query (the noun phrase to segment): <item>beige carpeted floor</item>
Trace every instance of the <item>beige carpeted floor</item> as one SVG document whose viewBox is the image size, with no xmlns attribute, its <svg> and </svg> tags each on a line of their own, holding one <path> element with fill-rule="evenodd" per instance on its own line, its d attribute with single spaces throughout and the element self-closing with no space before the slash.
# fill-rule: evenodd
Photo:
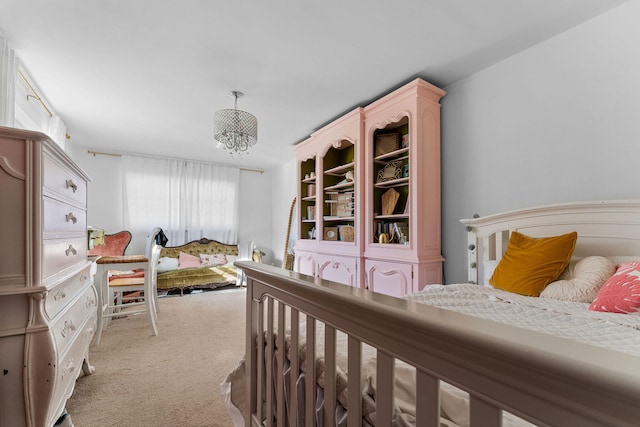
<svg viewBox="0 0 640 427">
<path fill-rule="evenodd" d="M 245 297 L 246 293 L 243 288 L 229 287 L 190 295 L 160 298 L 159 335 L 152 338 L 146 315 L 138 315 L 114 320 L 102 337 L 100 345 L 90 348 L 90 361 L 97 371 L 91 376 L 79 376 L 73 395 L 66 405 L 76 427 L 137 426 L 144 427 L 183 426 L 232 426 L 227 415 L 220 387 L 228 372 L 234 368 L 244 353 Z"/>
</svg>

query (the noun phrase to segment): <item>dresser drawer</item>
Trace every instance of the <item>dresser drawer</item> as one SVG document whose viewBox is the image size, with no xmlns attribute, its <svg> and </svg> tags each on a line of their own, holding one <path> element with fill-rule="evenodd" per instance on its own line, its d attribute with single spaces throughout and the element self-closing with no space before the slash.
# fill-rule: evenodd
<svg viewBox="0 0 640 427">
<path fill-rule="evenodd" d="M 79 262 L 86 262 L 87 254 L 87 240 L 85 235 L 74 238 L 66 239 L 57 239 L 45 240 L 43 243 L 43 264 L 42 268 L 43 280 L 60 271 Z"/>
<path fill-rule="evenodd" d="M 76 295 L 86 286 L 91 284 L 90 270 L 91 266 L 88 267 L 72 276 L 50 290 L 47 295 L 45 302 L 45 311 L 49 319 L 55 318 L 62 309 L 73 300 Z"/>
<path fill-rule="evenodd" d="M 87 319 L 95 317 L 97 310 L 97 300 L 94 288 L 93 286 L 88 286 L 67 310 L 63 311 L 52 326 L 52 331 L 58 352 L 60 354 L 64 353 L 69 346 L 74 342 L 80 333 Z"/>
<path fill-rule="evenodd" d="M 44 155 L 44 190 L 45 194 L 55 198 L 72 202 L 75 205 L 86 208 L 87 182 L 77 174 L 47 155 Z"/>
<path fill-rule="evenodd" d="M 73 232 L 86 232 L 86 211 L 81 209 L 48 197 L 43 197 L 44 213 L 44 234 Z"/>
<path fill-rule="evenodd" d="M 84 359 L 88 356 L 88 349 L 95 333 L 96 321 L 96 311 L 93 315 L 77 334 L 75 340 L 69 348 L 66 354 L 62 354 L 56 371 L 55 384 L 55 390 L 52 399 L 52 403 L 50 407 L 55 420 L 56 415 L 61 413 L 65 405 L 67 399 L 72 393 L 75 386 L 75 382 L 81 372 Z"/>
</svg>

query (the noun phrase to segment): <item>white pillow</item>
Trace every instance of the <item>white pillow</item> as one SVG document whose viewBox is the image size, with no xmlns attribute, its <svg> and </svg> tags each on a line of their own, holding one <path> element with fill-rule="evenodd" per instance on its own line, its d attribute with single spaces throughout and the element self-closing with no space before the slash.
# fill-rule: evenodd
<svg viewBox="0 0 640 427">
<path fill-rule="evenodd" d="M 482 284 L 483 286 L 492 287 L 492 286 L 489 282 L 490 278 L 492 277 L 493 273 L 499 262 L 498 260 L 486 260 L 488 261 L 483 261 L 483 279 Z"/>
<path fill-rule="evenodd" d="M 590 256 L 580 259 L 575 259 L 570 262 L 557 281 L 551 283 L 541 292 L 540 297 L 545 298 L 578 302 L 591 303 L 595 298 L 599 290 L 605 283 L 615 272 L 615 264 L 608 258 L 597 256 Z"/>
<path fill-rule="evenodd" d="M 159 260 L 157 269 L 157 273 L 161 273 L 164 272 L 178 269 L 179 264 L 179 260 L 177 258 L 167 257 L 161 257 Z"/>
</svg>

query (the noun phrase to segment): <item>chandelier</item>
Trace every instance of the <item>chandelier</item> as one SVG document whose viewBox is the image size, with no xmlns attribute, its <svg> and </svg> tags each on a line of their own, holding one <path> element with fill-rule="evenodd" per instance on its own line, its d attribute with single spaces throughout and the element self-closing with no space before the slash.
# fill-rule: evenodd
<svg viewBox="0 0 640 427">
<path fill-rule="evenodd" d="M 257 120 L 255 116 L 247 112 L 237 109 L 237 102 L 238 98 L 243 96 L 243 92 L 233 91 L 229 94 L 235 98 L 235 104 L 234 109 L 225 109 L 215 112 L 214 119 L 214 137 L 218 142 L 218 146 L 229 150 L 232 157 L 236 154 L 240 156 L 245 153 L 248 154 L 247 150 L 257 142 Z"/>
</svg>

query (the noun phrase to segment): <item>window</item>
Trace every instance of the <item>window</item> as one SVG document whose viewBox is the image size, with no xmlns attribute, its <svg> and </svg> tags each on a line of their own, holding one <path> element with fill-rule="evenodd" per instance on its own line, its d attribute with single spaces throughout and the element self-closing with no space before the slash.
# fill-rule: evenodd
<svg viewBox="0 0 640 427">
<path fill-rule="evenodd" d="M 162 227 L 172 246 L 178 245 L 205 237 L 229 244 L 237 244 L 239 169 L 207 163 L 170 159 L 163 159 L 132 156 L 123 156 L 123 209 L 124 227 L 134 233 L 148 232 L 154 227 Z"/>
</svg>

